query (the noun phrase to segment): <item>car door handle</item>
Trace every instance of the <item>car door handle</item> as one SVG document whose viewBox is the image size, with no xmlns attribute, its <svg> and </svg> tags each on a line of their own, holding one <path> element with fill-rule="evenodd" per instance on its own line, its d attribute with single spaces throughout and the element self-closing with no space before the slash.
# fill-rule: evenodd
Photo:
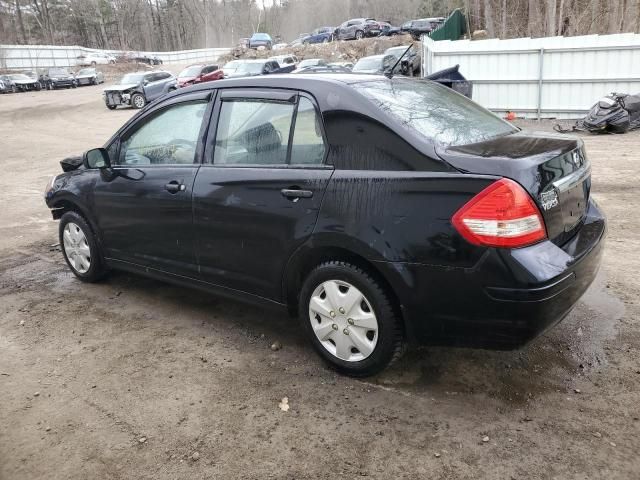
<svg viewBox="0 0 640 480">
<path fill-rule="evenodd" d="M 300 198 L 310 198 L 313 196 L 313 192 L 308 190 L 294 189 L 282 189 L 281 193 L 285 198 L 296 200 Z"/>
<path fill-rule="evenodd" d="M 165 189 L 170 193 L 174 194 L 185 190 L 185 185 L 176 181 L 172 181 L 166 184 L 165 185 Z"/>
</svg>

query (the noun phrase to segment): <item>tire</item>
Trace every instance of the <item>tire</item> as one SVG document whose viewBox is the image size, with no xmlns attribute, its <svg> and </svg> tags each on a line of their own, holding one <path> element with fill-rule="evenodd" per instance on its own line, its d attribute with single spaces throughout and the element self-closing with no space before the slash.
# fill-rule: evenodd
<svg viewBox="0 0 640 480">
<path fill-rule="evenodd" d="M 92 230 L 86 221 L 81 215 L 74 211 L 69 211 L 61 216 L 59 228 L 59 239 L 64 258 L 72 272 L 79 279 L 84 282 L 92 283 L 101 279 L 107 274 L 108 270 L 105 265 L 96 237 Z"/>
<path fill-rule="evenodd" d="M 92 61 L 91 64 L 92 67 L 95 67 L 96 65 L 96 61 Z"/>
<path fill-rule="evenodd" d="M 116 105 L 106 105 L 109 110 L 114 110 L 116 109 Z"/>
<path fill-rule="evenodd" d="M 113 64 L 112 65 L 116 63 L 114 60 L 110 60 L 109 63 L 109 64 Z"/>
<path fill-rule="evenodd" d="M 362 39 L 364 36 L 364 32 L 359 30 L 355 32 L 355 39 L 358 40 Z"/>
<path fill-rule="evenodd" d="M 98 85 L 97 77 L 96 79 L 95 76 L 92 80 L 91 84 L 94 85 Z"/>
<path fill-rule="evenodd" d="M 18 90 L 16 86 L 14 85 L 12 85 L 11 88 L 12 93 L 17 93 Z"/>
<path fill-rule="evenodd" d="M 329 43 L 329 38 L 327 37 L 325 37 L 322 42 L 323 43 Z"/>
<path fill-rule="evenodd" d="M 401 320 L 385 287 L 369 273 L 357 266 L 341 261 L 330 261 L 317 266 L 304 280 L 299 300 L 299 316 L 304 328 L 316 351 L 330 367 L 344 374 L 357 377 L 370 376 L 382 371 L 401 356 L 404 341 Z M 349 298 L 358 299 L 360 293 L 363 299 L 349 307 Z M 346 304 L 340 305 L 343 300 Z"/>
<path fill-rule="evenodd" d="M 75 89 L 76 87 L 77 89 L 77 85 L 74 81 L 71 85 L 71 88 Z"/>
<path fill-rule="evenodd" d="M 141 94 L 139 93 L 135 93 L 131 98 L 131 106 L 134 108 L 139 109 L 143 108 L 146 104 L 147 103 L 145 97 Z"/>
</svg>

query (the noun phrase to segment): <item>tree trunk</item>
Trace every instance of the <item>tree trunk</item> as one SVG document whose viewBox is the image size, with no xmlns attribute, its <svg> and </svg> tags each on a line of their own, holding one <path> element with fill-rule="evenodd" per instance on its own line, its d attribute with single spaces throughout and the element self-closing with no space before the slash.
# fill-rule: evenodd
<svg viewBox="0 0 640 480">
<path fill-rule="evenodd" d="M 502 0 L 501 13 L 501 38 L 507 38 L 507 0 Z"/>
<path fill-rule="evenodd" d="M 547 26 L 546 30 L 547 36 L 556 36 L 556 18 L 557 4 L 557 0 L 547 0 L 546 5 L 547 3 Z"/>
<path fill-rule="evenodd" d="M 483 4 L 484 6 L 484 20 L 485 28 L 487 31 L 489 37 L 494 38 L 495 36 L 495 28 L 494 24 L 493 11 L 492 7 L 491 0 L 484 0 Z"/>
<path fill-rule="evenodd" d="M 18 21 L 22 38 L 22 42 L 23 44 L 27 44 L 27 38 L 24 25 L 21 8 L 19 0 L 15 0 L 15 4 L 17 13 Z"/>
</svg>

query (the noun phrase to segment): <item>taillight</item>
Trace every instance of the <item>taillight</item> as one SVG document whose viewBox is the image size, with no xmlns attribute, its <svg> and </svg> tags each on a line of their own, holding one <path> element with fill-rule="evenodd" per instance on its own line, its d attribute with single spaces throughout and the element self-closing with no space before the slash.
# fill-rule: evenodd
<svg viewBox="0 0 640 480">
<path fill-rule="evenodd" d="M 515 181 L 503 178 L 488 186 L 469 201 L 453 216 L 452 223 L 461 235 L 472 244 L 496 247 L 516 248 L 530 245 L 546 238 L 545 226 L 539 210 L 528 193 Z"/>
</svg>

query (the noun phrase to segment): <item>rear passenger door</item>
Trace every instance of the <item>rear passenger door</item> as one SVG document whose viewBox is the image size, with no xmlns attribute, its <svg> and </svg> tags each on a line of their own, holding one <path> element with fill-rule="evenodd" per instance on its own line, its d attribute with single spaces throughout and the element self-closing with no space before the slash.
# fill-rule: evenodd
<svg viewBox="0 0 640 480">
<path fill-rule="evenodd" d="M 281 284 L 284 268 L 291 254 L 312 234 L 327 184 L 334 170 L 325 164 L 327 149 L 319 112 L 312 97 L 285 90 L 229 89 L 220 93 L 215 110 L 209 138 L 215 140 L 208 143 L 203 164 L 196 178 L 194 189 L 194 224 L 197 235 L 197 256 L 203 280 L 277 301 L 281 300 Z"/>
</svg>

